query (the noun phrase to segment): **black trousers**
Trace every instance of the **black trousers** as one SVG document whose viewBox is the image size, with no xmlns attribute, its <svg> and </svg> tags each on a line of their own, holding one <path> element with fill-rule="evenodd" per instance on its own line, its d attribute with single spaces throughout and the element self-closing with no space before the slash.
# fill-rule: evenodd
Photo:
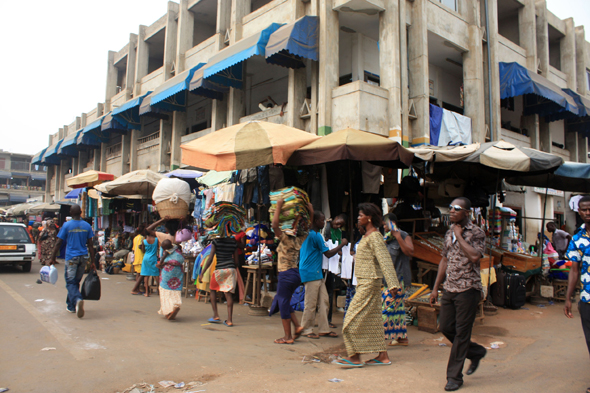
<svg viewBox="0 0 590 393">
<path fill-rule="evenodd" d="M 579 310 L 581 318 L 582 325 L 586 341 L 589 352 L 590 354 L 590 303 L 587 303 L 580 301 L 578 307 L 579 305 Z"/>
<path fill-rule="evenodd" d="M 329 323 L 333 322 L 332 321 L 333 308 L 334 300 L 335 280 L 336 276 L 328 270 L 326 273 L 326 283 L 325 283 L 329 301 L 328 320 Z"/>
<path fill-rule="evenodd" d="M 448 340 L 452 343 L 452 347 L 447 368 L 447 380 L 457 383 L 463 383 L 463 376 L 462 372 L 464 365 L 465 359 L 478 359 L 484 357 L 486 353 L 486 349 L 481 345 L 471 342 L 471 337 L 472 329 L 476 314 L 478 304 L 481 298 L 481 292 L 475 289 L 471 289 L 464 292 L 458 293 L 445 292 L 442 297 L 440 311 L 440 330 Z"/>
</svg>

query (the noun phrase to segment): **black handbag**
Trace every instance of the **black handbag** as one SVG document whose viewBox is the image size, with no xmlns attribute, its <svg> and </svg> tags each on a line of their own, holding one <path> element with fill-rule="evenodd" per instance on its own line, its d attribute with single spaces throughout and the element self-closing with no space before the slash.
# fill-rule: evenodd
<svg viewBox="0 0 590 393">
<path fill-rule="evenodd" d="M 81 292 L 83 299 L 88 300 L 96 300 L 96 301 L 100 300 L 101 294 L 101 283 L 96 270 L 93 270 L 88 273 L 82 285 Z"/>
</svg>

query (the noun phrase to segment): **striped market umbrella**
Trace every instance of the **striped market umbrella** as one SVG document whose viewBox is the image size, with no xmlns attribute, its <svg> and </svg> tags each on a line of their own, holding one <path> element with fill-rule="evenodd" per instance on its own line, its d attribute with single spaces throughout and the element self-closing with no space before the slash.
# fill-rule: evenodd
<svg viewBox="0 0 590 393">
<path fill-rule="evenodd" d="M 94 170 L 90 170 L 82 173 L 78 175 L 72 177 L 66 180 L 67 186 L 71 188 L 79 188 L 92 187 L 98 184 L 100 184 L 106 181 L 110 181 L 114 180 L 115 176 L 111 174 Z"/>
</svg>

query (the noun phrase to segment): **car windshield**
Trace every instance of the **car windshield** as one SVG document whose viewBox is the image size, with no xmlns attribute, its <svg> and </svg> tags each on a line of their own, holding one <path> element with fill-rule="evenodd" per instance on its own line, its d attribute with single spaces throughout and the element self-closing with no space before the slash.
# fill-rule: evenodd
<svg viewBox="0 0 590 393">
<path fill-rule="evenodd" d="M 12 226 L 0 225 L 0 244 L 23 243 L 30 243 L 31 240 L 25 228 L 18 226 Z"/>
</svg>

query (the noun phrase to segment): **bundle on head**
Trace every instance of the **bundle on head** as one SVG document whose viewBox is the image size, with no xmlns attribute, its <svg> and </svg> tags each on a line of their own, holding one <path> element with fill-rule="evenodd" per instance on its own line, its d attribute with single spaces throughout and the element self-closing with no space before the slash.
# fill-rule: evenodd
<svg viewBox="0 0 590 393">
<path fill-rule="evenodd" d="M 279 199 L 283 199 L 284 203 L 280 212 L 279 221 L 281 231 L 288 235 L 295 236 L 308 232 L 311 222 L 309 207 L 309 198 L 306 192 L 296 187 L 288 187 L 270 193 L 271 205 L 269 211 L 271 222 L 276 212 L 276 204 Z"/>
<path fill-rule="evenodd" d="M 244 218 L 246 214 L 245 210 L 239 206 L 229 202 L 217 202 L 205 211 L 204 220 L 204 225 L 209 234 L 210 237 L 230 237 L 239 232 L 245 226 Z"/>
</svg>

